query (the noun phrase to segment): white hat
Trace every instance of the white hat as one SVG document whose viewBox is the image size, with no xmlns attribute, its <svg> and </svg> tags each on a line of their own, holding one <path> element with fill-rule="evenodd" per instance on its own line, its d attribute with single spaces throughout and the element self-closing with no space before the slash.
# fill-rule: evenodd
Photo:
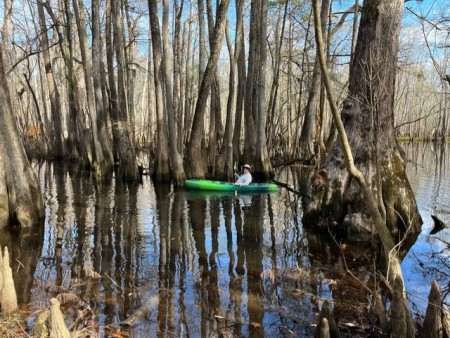
<svg viewBox="0 0 450 338">
<path fill-rule="evenodd" d="M 246 164 L 242 167 L 245 168 L 247 168 L 250 172 L 251 170 L 251 166 L 248 164 Z"/>
</svg>

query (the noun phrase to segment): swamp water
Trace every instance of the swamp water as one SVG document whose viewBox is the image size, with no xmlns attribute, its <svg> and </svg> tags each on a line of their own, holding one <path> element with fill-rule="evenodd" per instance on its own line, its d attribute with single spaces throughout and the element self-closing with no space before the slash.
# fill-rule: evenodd
<svg viewBox="0 0 450 338">
<path fill-rule="evenodd" d="M 91 174 L 74 172 L 68 167 L 45 163 L 36 166 L 46 204 L 45 228 L 36 233 L 22 233 L 21 238 L 10 232 L 0 234 L 0 244 L 8 245 L 20 307 L 29 309 L 28 331 L 42 309 L 48 308 L 49 299 L 59 294 L 66 301 L 62 308 L 67 323 L 82 336 L 94 332 L 101 337 L 203 337 L 218 336 L 241 337 L 312 337 L 322 303 L 327 299 L 335 306 L 337 318 L 348 327 L 350 336 L 357 336 L 356 328 L 368 323 L 367 307 L 371 299 L 361 286 L 361 282 L 367 281 L 373 272 L 373 258 L 366 248 L 339 245 L 329 235 L 319 236 L 308 233 L 302 226 L 301 197 L 281 187 L 273 194 L 250 195 L 226 195 L 175 190 L 169 186 L 155 185 L 146 177 L 142 185 L 132 186 L 115 181 L 96 188 Z M 449 290 L 450 263 L 449 259 L 450 229 L 429 236 L 433 224 L 431 213 L 450 225 L 450 168 L 448 146 L 433 148 L 431 144 L 405 145 L 408 160 L 408 173 L 424 222 L 421 235 L 404 260 L 402 265 L 411 307 L 417 317 L 424 316 L 431 281 L 436 278 L 444 294 Z M 300 190 L 301 168 L 287 168 L 277 173 L 276 180 L 288 183 L 295 190 Z M 346 267 L 352 271 L 352 275 L 346 273 Z"/>
</svg>

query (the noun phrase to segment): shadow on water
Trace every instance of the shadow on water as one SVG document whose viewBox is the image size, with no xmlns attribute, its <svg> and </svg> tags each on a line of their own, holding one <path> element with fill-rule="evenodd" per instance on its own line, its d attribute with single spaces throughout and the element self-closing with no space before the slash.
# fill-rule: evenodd
<svg viewBox="0 0 450 338">
<path fill-rule="evenodd" d="M 362 284 L 368 285 L 373 275 L 374 256 L 367 248 L 337 243 L 327 234 L 319 235 L 306 232 L 302 226 L 301 196 L 283 188 L 271 194 L 246 195 L 193 193 L 166 185 L 154 185 L 148 178 L 140 185 L 129 185 L 113 180 L 97 187 L 90 172 L 76 172 L 71 167 L 45 163 L 38 168 L 46 205 L 45 228 L 39 233 L 23 233 L 20 237 L 8 232 L 0 234 L 0 243 L 10 248 L 15 282 L 21 306 L 30 308 L 29 327 L 33 324 L 39 310 L 48 306 L 50 298 L 60 294 L 66 295 L 62 310 L 73 331 L 87 324 L 101 336 L 130 335 L 135 337 L 200 336 L 220 336 L 273 337 L 278 336 L 313 337 L 318 313 L 324 300 L 331 300 L 341 323 L 356 337 L 355 327 L 374 322 L 368 310 L 370 295 Z M 415 161 L 408 164 L 410 178 L 424 222 L 423 232 L 402 263 L 412 306 L 419 316 L 424 314 L 431 279 L 436 278 L 444 290 L 450 273 L 448 261 L 449 229 L 429 237 L 432 224 L 431 214 L 436 213 L 448 223 L 450 182 L 446 149 L 431 151 L 428 145 L 406 146 L 407 156 Z M 307 191 L 307 172 L 297 166 L 278 172 L 278 179 L 298 190 Z M 80 313 L 86 314 L 81 321 Z"/>
</svg>

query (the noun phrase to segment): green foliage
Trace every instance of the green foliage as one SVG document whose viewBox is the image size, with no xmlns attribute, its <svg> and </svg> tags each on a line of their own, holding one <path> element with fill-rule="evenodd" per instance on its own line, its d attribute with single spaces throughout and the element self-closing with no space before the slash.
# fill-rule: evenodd
<svg viewBox="0 0 450 338">
<path fill-rule="evenodd" d="M 423 69 L 420 69 L 417 73 L 416 75 L 417 79 L 422 80 L 426 79 L 425 78 L 425 73 Z"/>
<path fill-rule="evenodd" d="M 284 6 L 286 5 L 287 0 L 269 0 L 268 4 L 269 8 L 274 8 Z M 291 5 L 300 9 L 302 9 L 305 5 L 305 1 L 301 0 L 290 0 L 289 3 L 289 5 Z"/>
<path fill-rule="evenodd" d="M 268 5 L 270 7 L 275 7 L 283 5 L 285 5 L 287 0 L 278 0 L 280 1 L 274 0 L 269 0 Z"/>
</svg>

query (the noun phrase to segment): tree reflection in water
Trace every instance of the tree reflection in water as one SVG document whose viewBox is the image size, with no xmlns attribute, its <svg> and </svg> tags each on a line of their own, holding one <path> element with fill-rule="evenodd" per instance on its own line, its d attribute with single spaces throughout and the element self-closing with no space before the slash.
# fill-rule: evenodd
<svg viewBox="0 0 450 338">
<path fill-rule="evenodd" d="M 370 287 L 375 257 L 366 248 L 334 242 L 327 233 L 321 236 L 306 232 L 302 227 L 301 196 L 282 188 L 276 193 L 247 196 L 193 192 L 175 189 L 168 185 L 154 185 L 147 177 L 142 185 L 128 185 L 115 180 L 97 185 L 89 172 L 77 172 L 73 167 L 44 163 L 37 166 L 46 202 L 46 227 L 36 232 L 22 232 L 21 237 L 4 231 L 0 236 L 0 245 L 9 247 L 19 301 L 22 307 L 29 306 L 32 312 L 27 323 L 32 326 L 36 311 L 48 305 L 50 298 L 62 293 L 74 295 L 74 301 L 62 305 L 67 321 L 75 329 L 88 325 L 101 335 L 110 336 L 119 332 L 137 337 L 176 336 L 209 336 L 213 335 L 257 337 L 289 335 L 306 337 L 313 336 L 318 313 L 324 300 L 331 300 L 343 323 L 363 324 L 372 322 L 368 309 L 372 299 L 361 283 Z M 409 164 L 409 174 L 425 224 L 421 236 L 403 262 L 406 285 L 413 308 L 419 315 L 425 313 L 425 304 L 419 299 L 426 299 L 432 279 L 436 278 L 444 291 L 450 272 L 448 261 L 449 229 L 429 237 L 432 223 L 430 214 L 435 213 L 447 223 L 450 212 L 448 157 L 446 151 L 438 148 L 432 153 L 426 146 L 406 147 L 406 154 L 417 162 Z M 309 173 L 303 169 L 293 167 L 278 173 L 277 180 L 286 182 L 295 189 L 307 192 L 308 186 L 304 179 Z M 78 320 L 81 311 L 88 315 Z"/>
</svg>

